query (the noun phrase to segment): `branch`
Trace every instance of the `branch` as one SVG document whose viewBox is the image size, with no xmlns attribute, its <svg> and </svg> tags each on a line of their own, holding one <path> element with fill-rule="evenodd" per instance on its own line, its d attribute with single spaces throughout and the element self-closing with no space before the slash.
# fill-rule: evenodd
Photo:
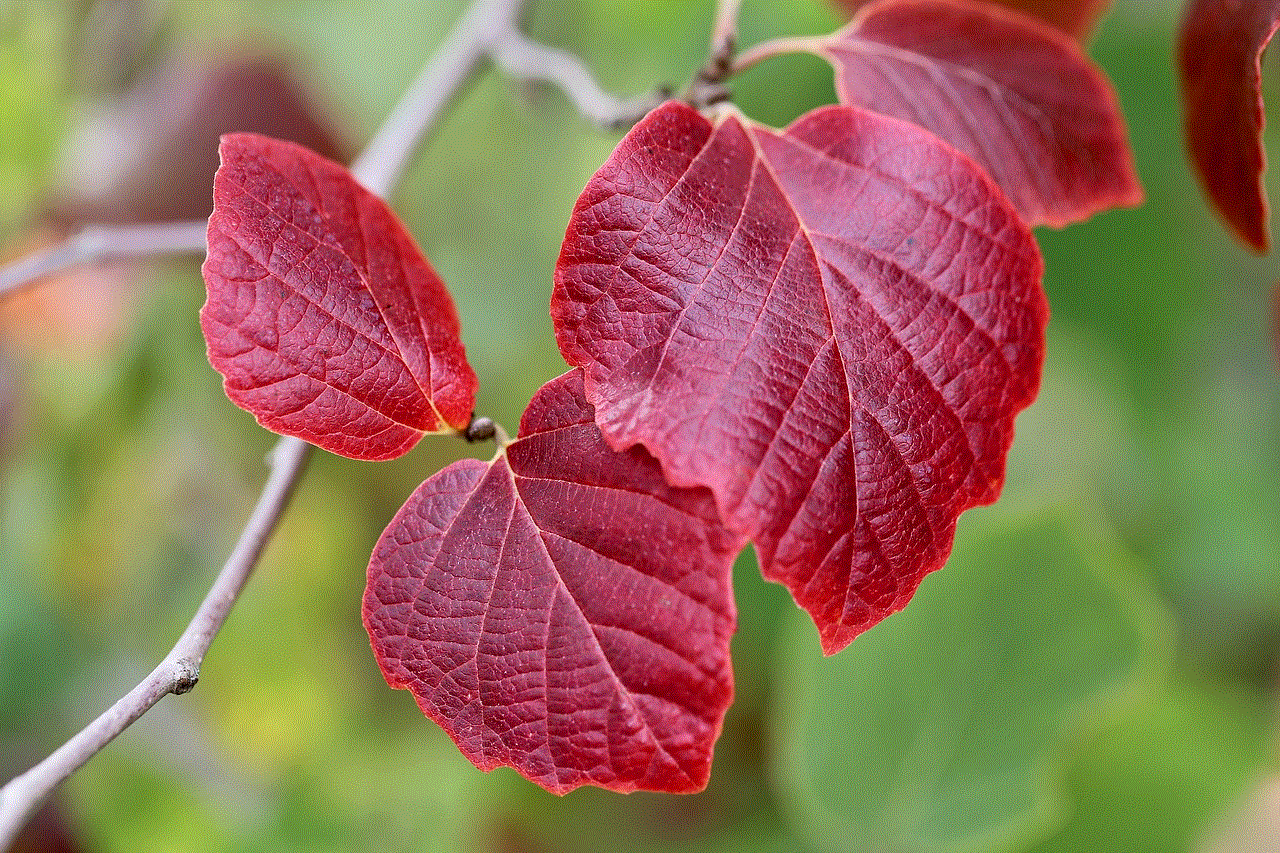
<svg viewBox="0 0 1280 853">
<path fill-rule="evenodd" d="M 737 38 L 737 21 L 742 0 L 719 0 L 711 37 L 708 58 L 689 86 L 683 99 L 696 109 L 702 110 L 729 97 L 729 92 L 724 83 L 731 73 Z"/>
<path fill-rule="evenodd" d="M 710 56 L 713 62 L 724 64 L 733 54 L 736 47 L 737 35 L 737 22 L 742 0 L 720 0 L 717 5 L 717 12 L 710 43 Z"/>
<path fill-rule="evenodd" d="M 373 193 L 385 197 L 403 173 L 411 156 L 446 107 L 461 90 L 488 55 L 492 45 L 502 34 L 514 27 L 526 0 L 476 0 L 386 120 L 378 133 L 350 168 L 357 179 Z"/>
<path fill-rule="evenodd" d="M 279 440 L 271 456 L 272 472 L 233 552 L 177 644 L 149 676 L 112 707 L 39 764 L 0 788 L 0 849 L 7 849 L 43 799 L 59 784 L 167 694 L 183 694 L 195 686 L 204 656 L 243 588 L 295 488 L 312 447 L 299 439 L 286 437 Z M 369 190 L 385 196 L 401 177 L 413 151 L 482 62 L 496 36 L 512 26 L 525 0 L 477 0 L 440 48 L 351 170 Z M 162 251 L 153 233 L 150 243 L 134 243 L 135 249 L 122 255 L 119 246 L 105 247 L 90 238 L 60 254 L 51 251 L 14 266 L 35 271 L 12 276 L 18 284 L 91 258 L 152 255 Z M 182 248 L 193 248 L 194 224 L 184 224 Z M 204 223 L 200 223 L 200 246 L 204 243 Z"/>
<path fill-rule="evenodd" d="M 567 95 L 584 118 L 606 129 L 629 128 L 670 95 L 662 90 L 631 100 L 619 99 L 603 89 L 579 57 L 568 52 L 534 41 L 513 25 L 499 36 L 492 46 L 490 55 L 495 64 L 508 75 L 521 79 L 542 81 L 555 85 Z"/>
<path fill-rule="evenodd" d="M 107 260 L 138 258 L 186 252 L 203 252 L 206 247 L 206 221 L 200 221 L 124 226 L 92 226 L 58 244 L 54 245 L 0 269 L 0 299 L 42 278 L 79 265 Z"/>
<path fill-rule="evenodd" d="M 46 796 L 66 778 L 169 693 L 184 694 L 196 685 L 204 656 L 242 590 L 292 494 L 312 447 L 298 438 L 282 438 L 271 454 L 272 470 L 258 502 L 233 551 L 179 641 L 152 673 L 109 709 L 40 763 L 0 788 L 0 846 L 7 847 Z"/>
</svg>

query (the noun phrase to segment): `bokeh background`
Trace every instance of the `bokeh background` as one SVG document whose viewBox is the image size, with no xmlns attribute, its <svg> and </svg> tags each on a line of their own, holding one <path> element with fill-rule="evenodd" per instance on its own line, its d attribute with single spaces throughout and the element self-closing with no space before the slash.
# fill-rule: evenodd
<svg viewBox="0 0 1280 853">
<path fill-rule="evenodd" d="M 1041 398 L 1020 418 L 1003 501 L 963 516 L 953 560 L 925 581 L 914 603 L 829 660 L 785 591 L 762 581 L 749 552 L 734 571 L 741 626 L 734 642 L 736 689 L 707 791 L 686 797 L 581 790 L 557 799 L 504 769 L 483 775 L 377 671 L 359 616 L 365 564 L 378 533 L 420 481 L 462 454 L 492 452 L 431 438 L 399 461 L 370 465 L 318 453 L 272 545 L 210 654 L 195 692 L 166 700 L 68 781 L 21 844 L 30 851 L 915 851 L 1268 851 L 1280 849 L 1280 719 L 1280 387 L 1272 300 L 1280 265 L 1235 245 L 1206 206 L 1183 158 L 1173 52 L 1177 4 L 1119 0 L 1089 48 L 1119 91 L 1148 201 L 1061 231 L 1040 230 L 1053 316 Z M 196 258 L 143 265 L 105 265 L 62 276 L 0 304 L 0 777 L 23 771 L 130 688 L 168 651 L 226 556 L 260 488 L 273 438 L 227 401 L 206 359 L 196 317 L 204 296 Z M 17 258 L 87 220 L 199 215 L 214 164 L 210 125 L 231 117 L 350 158 L 363 145 L 462 10 L 460 2 L 23 3 L 0 0 L 0 260 Z M 558 92 L 485 73 L 457 102 L 392 199 L 455 296 L 481 389 L 478 409 L 513 430 L 531 393 L 563 370 L 547 315 L 552 269 L 575 196 L 620 137 L 584 123 Z M 528 27 L 537 38 L 573 50 L 620 96 L 685 84 L 705 57 L 712 3 L 533 0 Z M 834 97 L 830 71 L 816 58 L 770 60 L 736 81 L 736 100 L 749 115 L 777 126 Z M 834 29 L 839 13 L 821 2 L 746 0 L 741 42 Z M 1275 63 L 1265 65 L 1268 96 L 1280 99 Z"/>
</svg>

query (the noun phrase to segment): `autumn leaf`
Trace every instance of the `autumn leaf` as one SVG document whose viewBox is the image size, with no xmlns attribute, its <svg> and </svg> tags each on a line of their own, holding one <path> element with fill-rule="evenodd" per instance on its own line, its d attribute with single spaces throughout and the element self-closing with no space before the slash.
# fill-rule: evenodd
<svg viewBox="0 0 1280 853">
<path fill-rule="evenodd" d="M 1073 39 L 1027 15 L 973 0 L 880 0 L 863 7 L 847 27 L 810 45 L 814 53 L 829 60 L 835 68 L 839 101 L 907 120 L 930 130 L 977 161 L 994 178 L 1029 224 L 1060 227 L 1115 206 L 1136 205 L 1142 198 L 1118 102 L 1109 82 Z"/>
<path fill-rule="evenodd" d="M 1280 0 L 1247 3 L 1236 0 L 1193 0 L 1188 5 L 1180 27 L 1178 53 L 1185 118 L 1185 134 L 1190 158 L 1211 201 L 1242 241 L 1260 253 L 1269 251 L 1268 206 L 1262 179 L 1265 168 L 1265 153 L 1262 142 L 1264 119 L 1261 85 L 1261 54 L 1280 25 Z"/>
<path fill-rule="evenodd" d="M 422 484 L 383 533 L 370 562 L 363 614 L 381 669 L 392 687 L 410 689 L 424 713 L 441 725 L 468 758 L 485 771 L 504 764 L 553 792 L 562 793 L 587 783 L 617 790 L 697 791 L 708 782 L 713 746 L 733 694 L 728 642 L 735 623 L 729 573 L 743 540 L 723 528 L 709 492 L 668 486 L 657 463 L 640 448 L 616 453 L 603 442 L 583 393 L 580 372 L 574 371 L 548 383 L 535 396 L 524 416 L 518 438 L 488 464 L 473 459 L 454 463 Z"/>
<path fill-rule="evenodd" d="M 200 315 L 212 365 L 223 375 L 226 394 L 272 431 L 300 437 L 332 452 L 360 459 L 386 459 L 407 452 L 425 433 L 466 429 L 473 409 L 476 379 L 466 360 L 453 303 L 445 287 L 386 204 L 358 184 L 346 169 L 295 144 L 248 133 L 223 136 L 208 235 L 208 256 L 202 269 L 209 295 Z"/>
<path fill-rule="evenodd" d="M 989 0 L 995 3 L 1030 15 L 1050 24 L 1081 42 L 1088 41 L 1099 19 L 1110 6 L 1110 0 Z M 851 17 L 867 4 L 867 0 L 835 0 L 837 6 L 841 7 Z"/>
<path fill-rule="evenodd" d="M 606 440 L 617 449 L 641 444 L 656 456 L 673 484 L 711 488 L 727 525 L 755 540 L 765 577 L 784 583 L 814 618 L 828 654 L 907 602 L 924 574 L 943 565 L 960 511 L 996 499 L 1016 413 L 1033 399 L 1038 387 L 1047 310 L 1040 284 L 1042 262 L 1030 233 L 985 175 L 949 146 L 910 124 L 850 107 L 819 108 L 778 133 L 726 112 L 713 124 L 683 104 L 669 103 L 635 127 L 585 189 L 574 209 L 556 271 L 552 310 L 562 354 L 584 370 L 586 391 Z"/>
</svg>

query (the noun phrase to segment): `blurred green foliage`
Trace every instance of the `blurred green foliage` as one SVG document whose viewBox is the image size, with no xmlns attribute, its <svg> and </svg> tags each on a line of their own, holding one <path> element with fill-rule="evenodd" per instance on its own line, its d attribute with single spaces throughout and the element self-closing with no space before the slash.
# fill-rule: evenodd
<svg viewBox="0 0 1280 853">
<path fill-rule="evenodd" d="M 1040 232 L 1054 317 L 1041 399 L 1021 417 L 1003 501 L 962 518 L 955 558 L 922 586 L 919 601 L 828 661 L 784 590 L 761 580 L 748 551 L 734 572 L 741 626 L 734 642 L 737 687 L 708 791 L 690 798 L 583 790 L 557 799 L 504 770 L 482 775 L 377 671 L 359 618 L 365 564 L 379 531 L 420 480 L 471 449 L 436 438 L 398 461 L 371 466 L 320 454 L 190 695 L 165 701 L 74 777 L 58 796 L 73 830 L 88 850 L 683 851 L 934 850 L 1189 851 L 1276 766 L 1275 703 L 1280 643 L 1280 386 L 1266 319 L 1276 266 L 1235 246 L 1206 207 L 1182 157 L 1172 52 L 1173 4 L 1118 4 L 1090 49 L 1118 85 L 1148 202 L 1065 230 Z M 224 399 L 195 322 L 204 291 L 192 261 L 115 274 L 93 270 L 45 284 L 36 295 L 47 301 L 107 288 L 108 298 L 63 307 L 74 320 L 24 329 L 20 311 L 0 318 L 0 412 L 13 400 L 14 422 L 0 429 L 0 769 L 17 772 L 49 751 L 131 686 L 167 652 L 229 550 L 261 485 L 270 437 Z M 482 382 L 479 409 L 513 430 L 532 391 L 562 370 L 547 314 L 552 268 L 574 198 L 619 138 L 585 124 L 558 93 L 486 74 L 467 89 L 392 199 L 457 299 L 469 354 Z M 286 55 L 340 131 L 357 145 L 370 135 L 459 12 L 463 4 L 262 2 L 161 4 L 140 49 L 146 60 L 249 49 Z M 21 254 L 55 183 L 62 150 L 91 107 L 85 48 L 107 5 L 0 3 L 0 254 Z M 624 96 L 686 82 L 704 59 L 711 3 L 533 2 L 530 32 L 578 53 L 610 89 Z M 738 104 L 758 119 L 780 124 L 833 97 L 830 71 L 804 57 L 764 63 L 740 78 Z M 839 18 L 822 3 L 748 1 L 742 15 L 742 41 L 833 29 Z M 886 814 L 889 801 L 910 803 L 908 826 Z M 108 334 L 86 336 L 106 313 Z"/>
<path fill-rule="evenodd" d="M 1064 736 L 1075 738 L 1146 691 L 1153 676 L 1163 668 L 1167 643 L 1162 612 L 1145 589 L 1134 589 L 1131 567 L 1116 557 L 1116 545 L 1089 535 L 1095 507 L 1046 508 L 1019 519 L 1004 510 L 973 519 L 957 542 L 951 561 L 961 569 L 944 572 L 923 588 L 905 611 L 828 661 L 815 661 L 810 653 L 813 631 L 798 631 L 779 651 L 793 690 L 779 700 L 770 725 L 776 742 L 781 795 L 812 844 L 823 850 L 977 851 L 1014 848 L 1060 823 L 1063 808 L 1057 786 Z"/>
</svg>

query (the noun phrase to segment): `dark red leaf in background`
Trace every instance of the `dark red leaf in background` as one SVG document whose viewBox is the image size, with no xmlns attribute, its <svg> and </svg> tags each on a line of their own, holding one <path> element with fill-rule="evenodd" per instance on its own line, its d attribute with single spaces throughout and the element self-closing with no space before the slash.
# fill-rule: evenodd
<svg viewBox="0 0 1280 853">
<path fill-rule="evenodd" d="M 655 461 L 639 447 L 618 454 L 603 442 L 582 392 L 581 372 L 574 371 L 548 383 L 534 397 L 521 423 L 520 437 L 488 464 L 464 459 L 425 481 L 382 535 L 370 563 L 363 615 L 381 668 L 391 686 L 410 689 L 424 712 L 443 727 L 467 757 L 484 770 L 507 765 L 556 794 L 588 783 L 616 790 L 697 791 L 707 783 L 713 747 L 733 692 L 728 643 L 735 624 L 730 571 L 743 541 L 722 528 L 709 492 L 672 488 Z"/>
<path fill-rule="evenodd" d="M 1269 251 L 1268 207 L 1262 180 L 1266 158 L 1261 139 L 1264 123 L 1260 65 L 1262 52 L 1280 25 L 1280 0 L 1193 0 L 1188 5 L 1180 29 L 1179 56 L 1185 117 L 1185 133 L 1190 157 L 1199 174 L 1207 194 L 1240 239 L 1259 252 Z"/>
<path fill-rule="evenodd" d="M 53 217 L 67 224 L 141 222 L 205 218 L 213 208 L 210 187 L 218 167 L 217 144 L 223 133 L 246 131 L 291 140 L 330 158 L 342 157 L 345 149 L 312 94 L 301 85 L 283 60 L 233 55 L 209 59 L 193 58 L 188 49 L 171 58 L 134 88 L 96 105 L 82 127 L 75 128 L 68 149 L 76 152 L 54 203 Z"/>
<path fill-rule="evenodd" d="M 1098 20 L 1110 6 L 1110 0 L 990 0 L 995 3 L 1030 15 L 1048 23 L 1070 35 L 1078 41 L 1085 42 L 1091 35 Z M 836 4 L 844 9 L 850 17 L 867 4 L 867 0 L 836 0 Z"/>
<path fill-rule="evenodd" d="M 461 344 L 457 316 L 447 290 L 386 203 L 359 186 L 346 169 L 297 145 L 252 134 L 231 134 L 223 138 L 208 234 L 208 256 L 203 268 L 209 296 L 200 316 L 213 366 L 224 375 L 227 395 L 272 431 L 297 436 L 333 452 L 360 459 L 386 459 L 405 453 L 427 432 L 465 429 L 473 410 L 476 381 Z"/>
<path fill-rule="evenodd" d="M 932 131 L 976 160 L 999 184 L 1029 224 L 1060 227 L 1112 207 L 1139 203 L 1142 197 L 1117 100 L 1109 82 L 1070 37 L 1028 16 L 973 0 L 883 0 L 865 6 L 848 26 L 829 37 L 818 52 L 835 66 L 839 101 L 911 121 Z"/>
<path fill-rule="evenodd" d="M 924 574 L 941 566 L 951 547 L 956 516 L 964 509 L 997 497 L 1016 412 L 1031 402 L 1038 387 L 1047 310 L 1040 282 L 1042 263 L 1032 237 L 996 188 L 966 158 L 914 125 L 844 106 L 816 109 L 779 134 L 729 115 L 714 125 L 686 106 L 668 103 L 636 126 L 587 186 L 576 206 L 558 264 L 551 309 L 561 350 L 570 363 L 585 368 L 585 386 L 605 438 L 616 448 L 641 443 L 657 456 L 672 483 L 710 486 L 728 524 L 755 539 L 765 577 L 785 583 L 817 622 L 826 652 L 838 651 L 858 633 L 905 605 Z"/>
</svg>

